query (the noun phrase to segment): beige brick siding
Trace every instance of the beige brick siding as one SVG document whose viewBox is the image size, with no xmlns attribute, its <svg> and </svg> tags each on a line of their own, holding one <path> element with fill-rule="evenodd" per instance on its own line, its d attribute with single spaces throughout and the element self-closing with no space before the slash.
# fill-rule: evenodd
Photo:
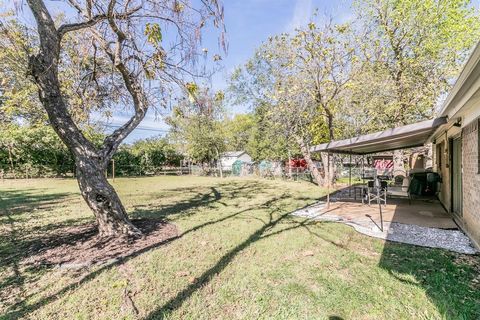
<svg viewBox="0 0 480 320">
<path fill-rule="evenodd" d="M 479 121 L 478 119 L 464 127 L 462 132 L 463 184 L 463 221 L 465 230 L 478 245 L 480 244 L 480 185 L 479 162 Z"/>
</svg>

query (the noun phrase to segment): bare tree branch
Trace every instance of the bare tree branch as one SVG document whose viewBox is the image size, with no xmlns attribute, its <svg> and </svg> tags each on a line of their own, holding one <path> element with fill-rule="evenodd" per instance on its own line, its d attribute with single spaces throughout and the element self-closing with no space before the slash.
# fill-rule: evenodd
<svg viewBox="0 0 480 320">
<path fill-rule="evenodd" d="M 103 15 L 97 15 L 93 17 L 87 21 L 76 23 L 69 24 L 65 24 L 59 27 L 58 31 L 61 37 L 62 36 L 69 32 L 75 31 L 91 27 L 98 23 L 98 22 L 106 19 L 106 15 L 102 14 Z"/>
<path fill-rule="evenodd" d="M 75 123 L 69 113 L 61 92 L 58 76 L 58 63 L 60 51 L 60 36 L 55 27 L 54 22 L 43 1 L 41 0 L 27 0 L 37 22 L 37 30 L 40 36 L 40 49 L 37 55 L 29 57 L 29 72 L 34 78 L 39 88 L 40 98 L 47 112 L 50 121 L 53 127 L 60 137 L 70 149 L 74 153 L 82 151 L 92 155 L 96 154 L 93 144 L 84 136 Z"/>
</svg>

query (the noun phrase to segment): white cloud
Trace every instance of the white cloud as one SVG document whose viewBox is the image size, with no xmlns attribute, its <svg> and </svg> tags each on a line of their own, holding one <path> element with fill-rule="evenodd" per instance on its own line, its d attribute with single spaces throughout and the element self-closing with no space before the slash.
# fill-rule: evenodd
<svg viewBox="0 0 480 320">
<path fill-rule="evenodd" d="M 313 5 L 312 0 L 296 0 L 294 11 L 291 19 L 287 26 L 287 31 L 291 31 L 295 29 L 305 25 L 310 21 L 313 9 Z"/>
</svg>

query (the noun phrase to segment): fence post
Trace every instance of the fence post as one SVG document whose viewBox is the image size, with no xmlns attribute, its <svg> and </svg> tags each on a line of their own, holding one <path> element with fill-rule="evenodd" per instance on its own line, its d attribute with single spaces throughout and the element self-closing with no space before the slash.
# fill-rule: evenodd
<svg viewBox="0 0 480 320">
<path fill-rule="evenodd" d="M 116 160 L 112 159 L 112 182 L 116 181 L 115 180 L 115 161 Z"/>
</svg>

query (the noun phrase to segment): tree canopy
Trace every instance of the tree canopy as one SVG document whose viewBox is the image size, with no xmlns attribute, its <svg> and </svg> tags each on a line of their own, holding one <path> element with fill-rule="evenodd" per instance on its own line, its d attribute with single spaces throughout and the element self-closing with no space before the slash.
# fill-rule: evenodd
<svg viewBox="0 0 480 320">
<path fill-rule="evenodd" d="M 167 118 L 167 122 L 171 127 L 171 135 L 189 159 L 199 163 L 209 163 L 215 160 L 218 160 L 221 154 L 226 148 L 226 140 L 224 127 L 225 113 L 223 103 L 224 99 L 222 91 L 212 92 L 208 87 L 198 89 L 191 90 L 189 96 L 180 101 L 178 105 L 173 109 L 171 116 Z"/>
<path fill-rule="evenodd" d="M 407 124 L 432 117 L 439 102 L 449 89 L 473 46 L 477 43 L 480 35 L 480 22 L 478 14 L 474 7 L 470 6 L 470 1 L 456 0 L 428 0 L 424 1 L 408 0 L 393 1 L 389 0 L 363 0 L 354 2 L 354 9 L 359 19 L 360 37 L 359 46 L 362 57 L 362 72 L 358 74 L 356 100 L 361 102 L 372 116 L 372 121 L 382 127 Z M 375 112 L 379 108 L 382 112 Z"/>
<path fill-rule="evenodd" d="M 206 55 L 199 47 L 202 33 L 209 21 L 219 30 L 221 47 L 226 48 L 224 34 L 222 4 L 216 0 L 196 2 L 172 0 L 152 1 L 148 0 L 116 1 L 68 0 L 62 3 L 40 0 L 28 0 L 26 4 L 35 21 L 35 26 L 21 26 L 18 22 L 23 10 L 17 10 L 16 14 L 2 14 L 0 28 L 2 34 L 2 46 L 10 48 L 4 55 L 9 60 L 0 68 L 10 75 L 8 83 L 2 85 L 2 96 L 8 97 L 2 103 L 2 109 L 14 105 L 18 90 L 10 89 L 22 87 L 22 80 L 17 81 L 15 74 L 26 74 L 34 85 L 35 90 L 23 90 L 27 96 L 36 91 L 41 105 L 47 115 L 48 123 L 67 147 L 75 162 L 77 180 L 83 197 L 96 217 L 101 235 L 141 235 L 140 231 L 129 221 L 126 211 L 114 189 L 108 182 L 103 173 L 122 142 L 141 123 L 150 107 L 169 105 L 178 89 L 187 91 L 189 83 L 200 74 L 197 67 L 198 58 Z M 120 109 L 130 114 L 129 120 L 106 136 L 99 146 L 92 142 L 84 132 L 90 116 L 96 109 L 106 113 L 112 109 Z M 212 60 L 219 60 L 216 54 Z"/>
<path fill-rule="evenodd" d="M 277 133 L 273 138 L 286 137 L 285 151 L 293 144 L 300 149 L 314 175 L 316 169 L 309 153 L 311 145 L 420 121 L 433 117 L 437 106 L 447 92 L 480 35 L 480 21 L 478 13 L 469 1 L 449 0 L 436 1 L 402 0 L 359 0 L 354 2 L 354 19 L 348 24 L 336 24 L 330 19 L 320 19 L 315 15 L 310 22 L 290 33 L 273 36 L 261 45 L 250 60 L 232 74 L 230 89 L 236 103 L 250 106 L 255 114 L 263 114 L 268 120 L 268 127 Z M 322 154 L 323 167 L 327 167 L 328 158 Z"/>
<path fill-rule="evenodd" d="M 152 168 L 158 166 L 151 164 L 165 156 L 145 151 L 151 147 L 156 150 L 173 147 L 176 154 L 200 163 L 215 163 L 224 151 L 246 150 L 254 160 L 285 160 L 299 155 L 308 159 L 312 173 L 319 168 L 317 181 L 324 182 L 326 174 L 316 161 L 321 160 L 324 168 L 329 161 L 327 157 L 308 153 L 312 145 L 432 118 L 480 35 L 480 21 L 478 11 L 468 0 L 355 0 L 352 5 L 354 17 L 347 23 L 336 23 L 334 19 L 315 15 L 296 30 L 272 36 L 259 46 L 250 59 L 234 71 L 230 78 L 225 95 L 196 79 L 208 73 L 197 63 L 206 57 L 215 65 L 222 58 L 216 53 L 200 47 L 201 33 L 219 26 L 221 46 L 225 45 L 222 7 L 218 1 L 195 2 L 183 1 L 109 1 L 101 3 L 68 0 L 63 4 L 71 10 L 51 17 L 60 49 L 53 60 L 58 66 L 58 85 L 67 113 L 72 121 L 68 127 L 79 134 L 60 135 L 61 140 L 52 140 L 56 152 L 62 148 L 59 142 L 75 137 L 84 143 L 86 153 L 103 158 L 103 167 L 118 149 L 126 159 L 135 159 Z M 41 53 L 47 43 L 42 38 L 41 28 L 23 25 L 15 19 L 19 13 L 5 11 L 1 16 L 0 51 L 0 104 L 1 138 L 4 170 L 11 170 L 11 159 L 24 166 L 24 159 L 36 159 L 35 145 L 27 142 L 41 132 L 40 125 L 52 124 L 58 134 L 60 126 L 56 125 L 38 97 L 38 85 L 24 77 L 26 73 L 34 74 L 32 59 Z M 162 139 L 143 142 L 145 148 L 137 152 L 134 146 L 119 147 L 125 136 L 138 125 L 148 109 L 167 106 L 167 121 L 171 127 L 168 143 Z M 93 138 L 87 133 L 97 130 L 91 116 L 110 116 L 119 110 L 132 116 L 123 127 L 99 139 Z M 228 106 L 242 105 L 249 112 L 232 116 Z M 44 2 L 49 13 L 50 1 L 30 0 L 29 4 L 34 8 Z M 75 142 L 68 147 L 69 161 L 75 161 Z M 20 140 L 20 130 L 30 133 Z M 52 133 L 44 131 L 45 141 Z"/>
</svg>

